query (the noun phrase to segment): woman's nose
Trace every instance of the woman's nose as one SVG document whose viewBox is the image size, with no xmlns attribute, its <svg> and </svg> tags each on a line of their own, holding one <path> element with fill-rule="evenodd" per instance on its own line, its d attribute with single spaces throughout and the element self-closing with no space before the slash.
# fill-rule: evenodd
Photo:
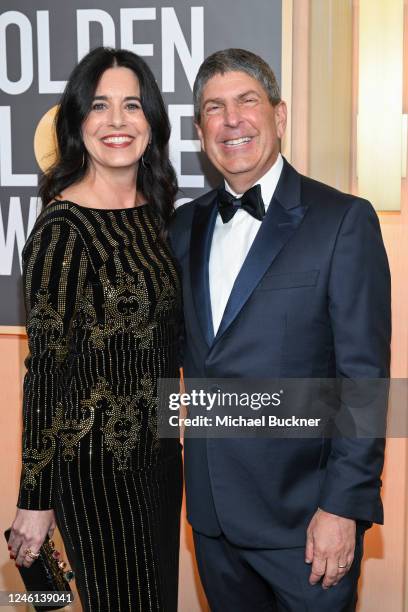
<svg viewBox="0 0 408 612">
<path fill-rule="evenodd" d="M 115 127 L 121 127 L 125 122 L 124 114 L 123 109 L 119 106 L 115 105 L 111 107 L 110 114 L 110 124 Z"/>
</svg>

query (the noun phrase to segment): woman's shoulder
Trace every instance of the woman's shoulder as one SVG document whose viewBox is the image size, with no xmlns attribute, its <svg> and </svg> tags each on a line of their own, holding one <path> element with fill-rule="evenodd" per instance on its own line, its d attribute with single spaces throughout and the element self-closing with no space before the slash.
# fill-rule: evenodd
<svg viewBox="0 0 408 612">
<path fill-rule="evenodd" d="M 39 214 L 25 244 L 22 255 L 24 260 L 29 255 L 32 250 L 39 253 L 45 251 L 52 245 L 59 249 L 65 248 L 66 243 L 76 243 L 78 247 L 89 252 L 90 250 L 89 245 L 93 242 L 87 235 L 87 230 L 85 220 L 77 216 L 75 207 L 67 201 L 63 201 L 55 200 L 44 207 Z"/>
<path fill-rule="evenodd" d="M 74 241 L 86 251 L 93 267 L 97 269 L 108 257 L 107 250 L 101 242 L 101 221 L 90 209 L 65 199 L 59 199 L 50 202 L 40 212 L 25 245 L 23 252 L 23 258 L 33 247 L 33 243 L 41 244 L 41 250 L 47 249 L 51 243 L 58 242 L 59 247 L 63 247 L 64 243 Z"/>
<path fill-rule="evenodd" d="M 89 209 L 83 206 L 81 206 L 70 200 L 65 198 L 56 199 L 44 206 L 39 216 L 39 219 L 49 220 L 59 218 L 61 222 L 70 221 L 79 225 L 83 224 L 85 218 L 89 216 Z"/>
<path fill-rule="evenodd" d="M 32 241 L 36 236 L 50 234 L 60 231 L 63 236 L 67 232 L 75 233 L 83 239 L 83 234 L 84 224 L 76 213 L 75 209 L 69 202 L 56 200 L 46 205 L 38 215 L 27 242 Z"/>
</svg>

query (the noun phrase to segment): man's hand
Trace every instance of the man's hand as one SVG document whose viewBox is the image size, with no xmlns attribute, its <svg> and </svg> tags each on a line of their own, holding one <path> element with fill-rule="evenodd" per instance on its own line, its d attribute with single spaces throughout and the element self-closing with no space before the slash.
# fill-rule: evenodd
<svg viewBox="0 0 408 612">
<path fill-rule="evenodd" d="M 305 562 L 312 564 L 309 582 L 313 585 L 323 578 L 322 585 L 325 589 L 337 584 L 344 576 L 350 568 L 353 561 L 356 535 L 356 520 L 346 518 L 318 509 L 310 522 L 307 533 Z"/>
</svg>

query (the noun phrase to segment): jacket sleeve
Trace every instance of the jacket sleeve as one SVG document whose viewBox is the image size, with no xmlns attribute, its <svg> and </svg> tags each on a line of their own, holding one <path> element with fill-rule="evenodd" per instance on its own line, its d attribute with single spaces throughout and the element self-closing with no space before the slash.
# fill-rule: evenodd
<svg viewBox="0 0 408 612">
<path fill-rule="evenodd" d="M 329 284 L 329 309 L 334 340 L 337 377 L 349 381 L 354 379 L 365 390 L 368 398 L 379 379 L 388 379 L 390 363 L 391 319 L 391 296 L 389 267 L 377 216 L 371 205 L 366 200 L 356 199 L 344 218 L 338 235 L 333 256 Z M 350 436 L 333 438 L 320 497 L 320 507 L 328 512 L 361 521 L 383 523 L 383 513 L 380 492 L 385 443 L 384 438 Z M 371 404 L 360 401 L 360 405 L 367 411 L 378 409 L 376 400 Z M 344 391 L 340 399 L 343 406 L 347 406 L 349 394 Z M 383 411 L 386 411 L 387 393 L 383 393 Z M 371 414 L 366 413 L 364 418 L 370 420 Z"/>
<path fill-rule="evenodd" d="M 82 294 L 87 273 L 88 260 L 82 239 L 69 223 L 63 221 L 44 224 L 35 229 L 28 241 L 23 252 L 23 279 L 29 354 L 25 362 L 27 371 L 24 379 L 23 404 L 22 468 L 18 507 L 27 509 L 44 510 L 53 508 L 53 484 L 55 479 L 54 460 L 58 443 L 58 429 L 61 416 L 57 409 L 61 398 L 61 374 L 67 354 L 71 327 L 77 304 Z"/>
<path fill-rule="evenodd" d="M 182 286 L 184 285 L 183 276 L 183 268 L 181 264 L 181 251 L 185 246 L 186 238 L 185 223 L 183 223 L 187 210 L 185 207 L 189 206 L 192 210 L 192 203 L 186 203 L 179 207 L 175 210 L 169 226 L 168 237 L 168 244 L 177 264 L 177 268 L 179 273 Z M 185 323 L 183 315 L 179 320 L 178 329 L 178 354 L 177 356 L 179 368 L 183 368 L 185 349 Z M 182 300 L 183 298 L 183 291 L 182 293 Z"/>
</svg>

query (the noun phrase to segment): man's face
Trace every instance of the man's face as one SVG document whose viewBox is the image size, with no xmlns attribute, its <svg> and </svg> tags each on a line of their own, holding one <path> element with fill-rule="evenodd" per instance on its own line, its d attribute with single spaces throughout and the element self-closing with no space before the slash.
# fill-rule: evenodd
<svg viewBox="0 0 408 612">
<path fill-rule="evenodd" d="M 282 102 L 273 107 L 263 86 L 255 79 L 242 71 L 231 71 L 224 74 L 217 74 L 208 81 L 203 89 L 201 104 L 201 115 L 200 124 L 196 126 L 202 147 L 213 164 L 237 193 L 241 193 L 257 182 L 269 169 L 275 161 L 279 152 L 279 139 L 283 136 L 286 125 L 286 105 Z"/>
</svg>

